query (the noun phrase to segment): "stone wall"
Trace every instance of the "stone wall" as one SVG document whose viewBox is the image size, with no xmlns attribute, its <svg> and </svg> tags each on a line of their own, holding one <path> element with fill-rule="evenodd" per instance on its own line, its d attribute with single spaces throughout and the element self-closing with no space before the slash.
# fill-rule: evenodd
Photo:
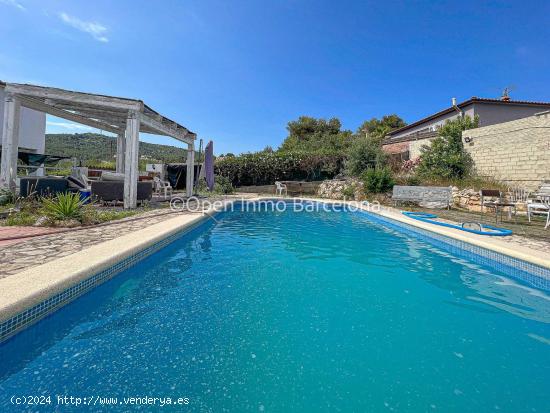
<svg viewBox="0 0 550 413">
<path fill-rule="evenodd" d="M 474 160 L 476 171 L 479 175 L 507 183 L 512 187 L 524 187 L 529 190 L 536 190 L 544 179 L 550 179 L 550 112 L 545 112 L 537 115 L 517 120 L 469 130 L 463 132 L 464 146 Z"/>
<path fill-rule="evenodd" d="M 364 197 L 363 183 L 355 178 L 349 178 L 345 179 L 324 180 L 319 186 L 317 190 L 316 195 L 322 198 L 337 199 L 344 199 L 351 200 L 352 198 L 356 200 L 360 200 Z"/>
<path fill-rule="evenodd" d="M 282 181 L 286 184 L 287 188 L 288 195 L 312 195 L 316 194 L 319 186 L 321 185 L 322 181 Z M 272 194 L 276 194 L 276 186 L 274 185 L 249 186 L 239 187 L 235 188 L 237 192 L 249 193 Z"/>
</svg>

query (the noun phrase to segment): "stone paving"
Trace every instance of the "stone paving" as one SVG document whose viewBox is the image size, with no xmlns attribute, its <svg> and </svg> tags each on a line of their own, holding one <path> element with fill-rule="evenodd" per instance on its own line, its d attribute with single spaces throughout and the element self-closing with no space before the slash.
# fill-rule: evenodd
<svg viewBox="0 0 550 413">
<path fill-rule="evenodd" d="M 0 246 L 0 278 L 14 274 L 23 270 L 82 250 L 93 245 L 115 238 L 171 218 L 176 216 L 174 212 L 165 209 L 149 211 L 139 215 L 126 218 L 107 225 L 44 235 L 26 239 L 14 244 Z M 136 221 L 136 217 L 141 218 Z"/>
</svg>

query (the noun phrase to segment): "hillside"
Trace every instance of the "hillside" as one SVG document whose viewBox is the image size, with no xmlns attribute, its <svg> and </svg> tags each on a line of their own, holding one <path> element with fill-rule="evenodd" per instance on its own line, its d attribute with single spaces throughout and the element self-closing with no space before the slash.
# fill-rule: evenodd
<svg viewBox="0 0 550 413">
<path fill-rule="evenodd" d="M 47 154 L 72 157 L 82 160 L 92 160 L 113 161 L 116 153 L 116 138 L 92 133 L 86 133 L 82 134 L 46 134 L 46 147 L 45 151 Z M 140 157 L 146 156 L 148 159 L 166 162 L 185 162 L 187 154 L 185 149 L 172 146 L 140 142 L 139 145 L 139 153 Z"/>
</svg>

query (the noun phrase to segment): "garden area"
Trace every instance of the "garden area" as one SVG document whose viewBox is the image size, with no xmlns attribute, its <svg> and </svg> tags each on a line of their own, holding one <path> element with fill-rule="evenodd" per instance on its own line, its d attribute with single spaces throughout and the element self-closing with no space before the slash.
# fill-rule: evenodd
<svg viewBox="0 0 550 413">
<path fill-rule="evenodd" d="M 9 191 L 3 190 L 0 194 L 0 225 L 4 226 L 71 227 L 95 225 L 132 216 L 149 210 L 148 205 L 134 210 L 125 210 L 121 208 L 100 206 L 86 199 L 82 199 L 79 193 L 68 192 L 59 194 L 54 197 L 45 197 L 31 196 L 23 198 L 17 198 Z"/>
<path fill-rule="evenodd" d="M 368 197 L 386 201 L 394 185 L 455 186 L 460 189 L 469 188 L 478 190 L 482 187 L 503 188 L 502 184 L 484 179 L 476 175 L 472 159 L 464 149 L 461 134 L 463 130 L 477 127 L 477 120 L 466 117 L 448 122 L 439 129 L 439 136 L 433 140 L 431 146 L 424 146 L 420 158 L 403 161 L 385 153 L 382 148 L 382 143 L 389 131 L 404 126 L 405 122 L 398 116 L 393 114 L 365 121 L 355 132 L 342 129 L 340 121 L 335 118 L 329 120 L 304 117 L 288 123 L 288 135 L 278 149 L 268 147 L 259 152 L 237 155 L 229 154 L 218 156 L 215 166 L 216 174 L 226 178 L 235 187 L 271 185 L 276 181 L 313 181 L 338 180 L 337 191 L 328 191 L 328 197 L 362 200 Z"/>
</svg>

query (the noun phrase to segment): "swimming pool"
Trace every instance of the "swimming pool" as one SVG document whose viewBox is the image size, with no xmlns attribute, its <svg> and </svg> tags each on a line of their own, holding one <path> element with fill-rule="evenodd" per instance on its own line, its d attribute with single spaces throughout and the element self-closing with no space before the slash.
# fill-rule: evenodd
<svg viewBox="0 0 550 413">
<path fill-rule="evenodd" d="M 511 279 L 492 267 L 481 265 L 373 219 L 369 214 L 344 212 L 244 211 L 223 212 L 154 254 L 0 346 L 0 411 L 26 411 L 9 403 L 11 395 L 38 395 L 115 398 L 123 404 L 123 397 L 180 397 L 190 399 L 183 411 L 278 412 L 335 411 L 478 412 L 493 411 L 512 412 L 547 411 L 550 404 L 550 297 L 547 293 Z M 37 408 L 46 411 L 58 408 L 55 403 Z"/>
</svg>

